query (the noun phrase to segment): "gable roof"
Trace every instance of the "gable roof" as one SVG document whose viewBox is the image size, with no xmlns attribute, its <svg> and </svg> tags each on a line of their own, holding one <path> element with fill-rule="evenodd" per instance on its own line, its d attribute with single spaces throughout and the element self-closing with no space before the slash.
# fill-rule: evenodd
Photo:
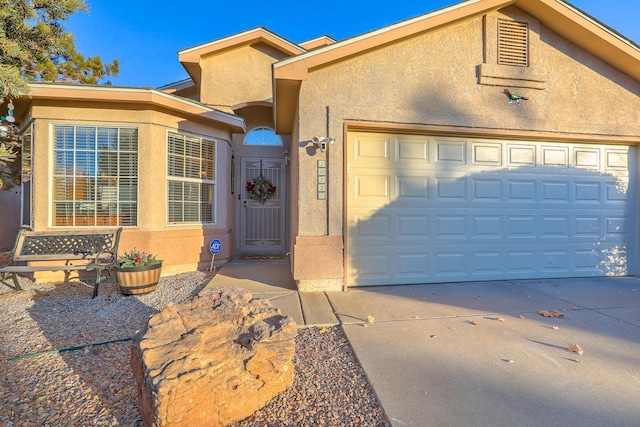
<svg viewBox="0 0 640 427">
<path fill-rule="evenodd" d="M 179 60 L 193 81 L 199 85 L 201 71 L 200 64 L 201 57 L 244 45 L 253 45 L 259 43 L 264 43 L 289 56 L 297 55 L 306 52 L 306 49 L 278 35 L 263 27 L 258 27 L 240 33 L 182 50 L 178 52 Z"/>
<path fill-rule="evenodd" d="M 323 47 L 286 59 L 274 64 L 273 76 L 276 129 L 277 133 L 289 133 L 292 127 L 294 114 L 297 108 L 297 97 L 302 81 L 306 80 L 308 73 L 326 66 L 383 46 L 466 19 L 510 6 L 515 6 L 533 16 L 551 30 L 640 82 L 640 47 L 636 44 L 579 9 L 563 0 L 468 0 L 457 4 Z"/>
</svg>

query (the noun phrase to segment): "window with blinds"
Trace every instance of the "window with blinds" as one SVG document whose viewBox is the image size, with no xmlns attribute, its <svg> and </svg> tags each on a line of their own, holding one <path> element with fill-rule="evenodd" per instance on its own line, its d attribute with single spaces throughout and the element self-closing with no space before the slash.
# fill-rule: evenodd
<svg viewBox="0 0 640 427">
<path fill-rule="evenodd" d="M 137 226 L 138 162 L 138 128 L 101 127 L 87 126 L 54 126 L 53 212 L 53 226 Z"/>
<path fill-rule="evenodd" d="M 498 20 L 498 64 L 525 67 L 529 66 L 529 52 L 528 27 L 527 23 L 503 20 Z"/>
<path fill-rule="evenodd" d="M 197 223 L 214 223 L 215 158 L 216 148 L 215 141 L 207 140 L 177 133 L 168 132 L 168 224 Z"/>
</svg>

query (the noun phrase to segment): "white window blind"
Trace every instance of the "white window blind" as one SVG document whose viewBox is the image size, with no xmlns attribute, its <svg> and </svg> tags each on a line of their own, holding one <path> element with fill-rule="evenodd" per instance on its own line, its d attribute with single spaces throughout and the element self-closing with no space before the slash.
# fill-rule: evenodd
<svg viewBox="0 0 640 427">
<path fill-rule="evenodd" d="M 53 217 L 53 225 L 60 226 L 137 226 L 138 160 L 138 130 L 134 128 L 79 126 L 54 126 Z"/>
<path fill-rule="evenodd" d="M 528 40 L 528 24 L 520 22 L 502 20 L 498 20 L 498 63 L 503 65 L 520 66 L 525 67 L 529 65 Z"/>
<path fill-rule="evenodd" d="M 214 141 L 207 140 L 176 133 L 168 132 L 168 220 L 169 224 L 192 223 L 214 223 L 215 157 L 216 146 Z"/>
</svg>

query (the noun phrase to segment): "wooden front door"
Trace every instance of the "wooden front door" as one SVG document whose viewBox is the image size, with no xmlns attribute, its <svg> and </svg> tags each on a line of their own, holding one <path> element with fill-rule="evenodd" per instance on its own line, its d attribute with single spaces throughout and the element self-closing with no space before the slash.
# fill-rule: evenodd
<svg viewBox="0 0 640 427">
<path fill-rule="evenodd" d="M 285 251 L 285 168 L 284 160 L 280 158 L 252 158 L 246 157 L 241 159 L 241 181 L 242 185 L 240 201 L 240 251 L 246 253 L 276 253 Z M 276 188 L 274 193 L 261 200 L 254 194 L 253 198 L 247 188 L 247 183 L 252 182 L 261 176 Z"/>
</svg>

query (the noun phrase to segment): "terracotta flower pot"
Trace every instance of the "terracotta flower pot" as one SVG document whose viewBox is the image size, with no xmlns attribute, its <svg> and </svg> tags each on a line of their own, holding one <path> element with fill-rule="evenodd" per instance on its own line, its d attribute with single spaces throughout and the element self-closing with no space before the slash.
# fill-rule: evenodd
<svg viewBox="0 0 640 427">
<path fill-rule="evenodd" d="M 122 293 L 128 295 L 144 294 L 154 291 L 158 283 L 161 271 L 162 263 L 150 265 L 122 268 L 116 266 L 116 278 Z"/>
</svg>

